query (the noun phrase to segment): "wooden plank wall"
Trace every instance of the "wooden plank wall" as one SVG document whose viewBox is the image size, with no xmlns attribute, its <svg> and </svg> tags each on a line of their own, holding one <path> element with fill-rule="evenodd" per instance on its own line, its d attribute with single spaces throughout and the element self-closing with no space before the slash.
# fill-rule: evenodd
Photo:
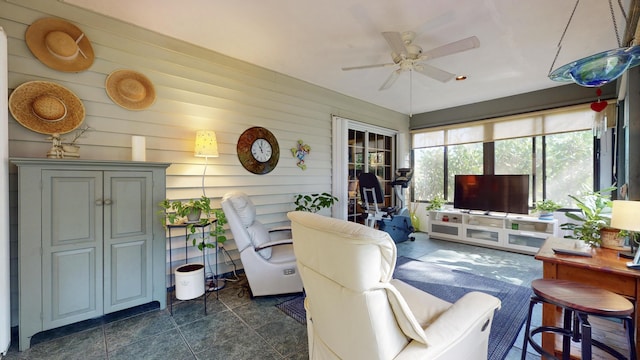
<svg viewBox="0 0 640 360">
<path fill-rule="evenodd" d="M 219 144 L 220 157 L 209 159 L 205 181 L 206 193 L 218 207 L 221 198 L 227 191 L 238 190 L 248 193 L 256 205 L 259 219 L 269 227 L 287 224 L 286 213 L 293 209 L 293 194 L 300 193 L 331 191 L 332 169 L 331 114 L 396 130 L 406 137 L 410 119 L 405 115 L 381 108 L 320 87 L 110 18 L 57 1 L 47 0 L 0 0 L 0 24 L 8 34 L 9 54 L 8 91 L 27 81 L 38 80 L 52 81 L 71 89 L 83 102 L 86 109 L 85 123 L 93 129 L 79 140 L 81 159 L 131 160 L 131 135 L 146 136 L 146 161 L 169 162 L 167 178 L 167 198 L 174 199 L 198 198 L 202 195 L 203 158 L 193 157 L 195 130 L 207 129 L 216 131 Z M 96 57 L 92 66 L 82 73 L 65 73 L 51 69 L 38 61 L 31 53 L 24 40 L 25 31 L 33 21 L 48 16 L 63 18 L 79 26 L 91 41 Z M 237 162 L 236 141 L 242 132 L 251 126 L 264 126 L 275 134 L 281 149 L 281 157 L 277 167 L 272 173 L 260 176 L 249 173 Z M 157 99 L 151 107 L 143 111 L 129 111 L 114 104 L 106 94 L 104 87 L 106 76 L 116 69 L 132 69 L 145 74 L 155 84 Z M 51 145 L 44 135 L 33 132 L 21 126 L 10 115 L 9 124 L 9 149 L 11 157 L 44 157 Z M 17 326 L 17 217 L 12 216 L 12 324 Z M 306 171 L 299 169 L 289 151 L 300 138 L 313 148 L 306 160 L 308 167 Z M 16 215 L 17 189 L 15 171 L 12 167 L 11 186 L 12 213 Z M 242 268 L 231 234 L 227 234 L 230 239 L 225 246 L 238 268 Z M 174 265 L 184 262 L 184 251 L 173 252 Z M 220 272 L 232 271 L 230 262 L 220 260 Z M 184 238 L 177 237 L 172 244 L 174 249 L 184 247 Z M 188 258 L 200 256 L 199 250 L 190 248 Z"/>
</svg>

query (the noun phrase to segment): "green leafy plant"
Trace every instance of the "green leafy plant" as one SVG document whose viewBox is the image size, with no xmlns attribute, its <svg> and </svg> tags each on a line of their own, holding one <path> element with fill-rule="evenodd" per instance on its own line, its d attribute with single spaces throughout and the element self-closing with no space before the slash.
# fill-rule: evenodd
<svg viewBox="0 0 640 360">
<path fill-rule="evenodd" d="M 580 196 L 568 195 L 573 199 L 580 210 L 580 213 L 569 212 L 565 213 L 568 218 L 575 221 L 575 223 L 565 223 L 560 225 L 561 229 L 572 231 L 572 235 L 564 236 L 568 238 L 579 239 L 592 246 L 597 246 L 601 244 L 601 240 L 600 229 L 610 226 L 612 201 L 609 194 L 617 188 L 613 186 L 596 192 L 585 189 L 584 195 Z"/>
<path fill-rule="evenodd" d="M 444 198 L 440 195 L 437 195 L 429 201 L 429 205 L 427 205 L 426 210 L 429 211 L 440 210 L 444 206 L 445 202 Z"/>
<path fill-rule="evenodd" d="M 192 238 L 192 244 L 202 251 L 205 247 L 210 248 L 215 248 L 217 243 L 224 243 L 226 240 L 224 226 L 227 222 L 226 218 L 222 209 L 213 209 L 209 198 L 203 196 L 199 199 L 192 199 L 185 202 L 178 200 L 173 201 L 165 199 L 158 205 L 162 208 L 161 212 L 166 219 L 165 224 L 170 224 L 174 225 L 186 223 L 187 235 L 187 240 L 196 233 L 196 229 L 209 224 L 214 216 L 217 219 L 208 235 L 215 237 L 215 243 L 206 242 L 203 238 L 198 242 L 198 238 Z M 199 214 L 195 220 L 185 221 L 191 214 Z"/>
<path fill-rule="evenodd" d="M 299 194 L 295 195 L 295 199 L 294 204 L 296 205 L 295 210 L 298 211 L 303 211 L 316 213 L 317 212 L 324 208 L 329 208 L 335 203 L 339 201 L 337 197 L 333 196 L 328 193 L 324 192 L 320 194 Z"/>
<path fill-rule="evenodd" d="M 539 213 L 549 212 L 553 212 L 561 208 L 562 208 L 562 206 L 554 201 L 549 199 L 544 199 L 546 200 L 541 200 L 536 202 L 534 205 L 534 212 Z"/>
</svg>

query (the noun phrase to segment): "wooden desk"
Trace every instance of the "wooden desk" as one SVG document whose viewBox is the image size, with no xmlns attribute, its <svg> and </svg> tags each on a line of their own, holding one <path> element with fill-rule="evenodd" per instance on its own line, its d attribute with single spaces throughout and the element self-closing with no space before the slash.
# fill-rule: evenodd
<svg viewBox="0 0 640 360">
<path fill-rule="evenodd" d="M 634 306 L 637 310 L 640 297 L 640 270 L 634 270 L 626 267 L 627 259 L 619 258 L 617 250 L 598 248 L 588 250 L 592 253 L 592 257 L 557 255 L 553 252 L 552 248 L 562 248 L 575 250 L 575 240 L 562 238 L 550 237 L 545 242 L 534 258 L 543 262 L 543 278 L 570 280 L 588 284 L 609 290 L 627 297 L 634 302 Z M 561 314 L 554 305 L 544 304 L 542 321 L 543 325 L 552 325 L 558 322 Z M 552 354 L 555 350 L 555 334 L 547 333 L 542 336 L 542 346 Z M 636 339 L 636 351 L 640 354 L 640 342 L 638 338 L 640 323 L 640 318 L 636 310 L 635 316 Z"/>
</svg>

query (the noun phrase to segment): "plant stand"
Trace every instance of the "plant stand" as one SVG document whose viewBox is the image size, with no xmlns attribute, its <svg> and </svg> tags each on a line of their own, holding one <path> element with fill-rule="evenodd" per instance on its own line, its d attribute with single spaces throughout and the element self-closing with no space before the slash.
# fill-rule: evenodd
<svg viewBox="0 0 640 360">
<path fill-rule="evenodd" d="M 185 237 L 185 265 L 182 265 L 176 268 L 176 270 L 192 265 L 199 265 L 197 264 L 188 264 L 188 230 L 187 226 L 190 224 L 166 224 L 169 232 L 169 264 L 172 265 L 172 229 L 180 228 L 184 229 Z M 207 301 L 208 291 L 204 287 L 206 280 L 206 272 L 204 271 L 205 257 L 205 253 L 203 249 L 202 254 L 202 277 L 201 281 L 204 290 L 203 292 L 204 314 L 207 315 Z M 170 287 L 171 295 L 169 300 L 170 302 L 170 314 L 173 315 L 173 299 L 176 295 L 176 289 L 177 279 L 175 279 Z M 205 224 L 194 224 L 193 226 L 200 229 L 203 243 L 205 240 L 205 228 L 215 223 L 218 220 L 212 220 Z M 216 294 L 216 299 L 218 295 L 217 292 L 220 287 L 214 287 Z M 216 264 L 217 262 L 217 248 L 216 250 Z M 196 298 L 200 296 L 200 295 L 193 297 Z M 172 276 L 174 273 L 172 270 Z M 194 280 L 192 277 L 190 280 Z"/>
</svg>

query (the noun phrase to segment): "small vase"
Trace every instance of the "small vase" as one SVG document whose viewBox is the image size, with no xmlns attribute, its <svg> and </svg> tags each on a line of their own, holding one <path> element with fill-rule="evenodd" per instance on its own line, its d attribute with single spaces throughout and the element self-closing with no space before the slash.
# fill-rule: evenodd
<svg viewBox="0 0 640 360">
<path fill-rule="evenodd" d="M 553 220 L 554 216 L 553 212 L 541 212 L 539 215 L 539 219 L 542 220 Z"/>
<path fill-rule="evenodd" d="M 195 222 L 199 221 L 201 214 L 201 210 L 199 209 L 194 209 L 193 211 L 188 214 L 187 215 L 187 220 L 190 222 Z"/>
</svg>

